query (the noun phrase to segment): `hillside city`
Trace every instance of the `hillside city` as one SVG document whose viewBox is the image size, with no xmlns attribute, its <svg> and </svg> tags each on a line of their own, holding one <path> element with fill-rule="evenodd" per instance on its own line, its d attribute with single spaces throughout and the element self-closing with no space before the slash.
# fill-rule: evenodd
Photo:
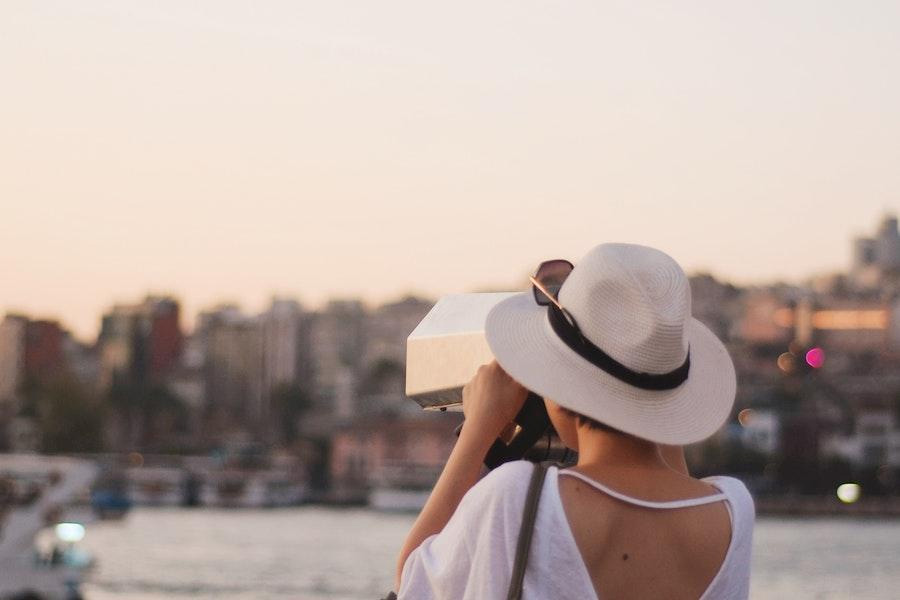
<svg viewBox="0 0 900 600">
<path fill-rule="evenodd" d="M 98 338 L 88 345 L 73 337 L 61 322 L 8 313 L 0 324 L 0 452 L 125 456 L 132 467 L 174 456 L 214 456 L 219 463 L 240 470 L 262 468 L 280 461 L 304 477 L 314 498 L 350 502 L 378 485 L 426 487 L 437 475 L 452 446 L 459 415 L 426 413 L 404 395 L 405 339 L 434 304 L 430 299 L 410 297 L 372 308 L 357 300 L 335 300 L 318 310 L 309 310 L 292 298 L 275 298 L 261 314 L 248 314 L 235 305 L 216 306 L 199 314 L 193 330 L 186 330 L 177 298 L 151 295 L 132 304 L 113 305 L 102 316 Z M 845 272 L 816 277 L 805 283 L 737 287 L 707 274 L 692 274 L 693 313 L 728 345 L 738 373 L 738 395 L 731 420 L 713 439 L 687 450 L 690 465 L 698 474 L 721 472 L 739 473 L 758 494 L 823 494 L 848 481 L 857 481 L 868 496 L 893 495 L 900 490 L 900 238 L 896 216 L 886 216 L 870 237 L 854 239 L 852 266 Z"/>
</svg>

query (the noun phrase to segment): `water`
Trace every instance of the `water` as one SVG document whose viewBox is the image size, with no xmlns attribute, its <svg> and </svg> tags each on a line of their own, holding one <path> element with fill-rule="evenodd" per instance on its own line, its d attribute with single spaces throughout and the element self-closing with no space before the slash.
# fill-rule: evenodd
<svg viewBox="0 0 900 600">
<path fill-rule="evenodd" d="M 372 600 L 384 594 L 391 588 L 396 554 L 415 516 L 376 513 L 368 510 L 305 507 L 296 509 L 231 511 L 176 509 L 137 509 L 121 522 L 103 522 L 90 525 L 84 545 L 95 554 L 100 562 L 84 589 L 87 600 L 222 599 Z M 900 520 L 792 519 L 760 518 L 755 529 L 752 598 L 895 599 L 900 595 Z"/>
</svg>

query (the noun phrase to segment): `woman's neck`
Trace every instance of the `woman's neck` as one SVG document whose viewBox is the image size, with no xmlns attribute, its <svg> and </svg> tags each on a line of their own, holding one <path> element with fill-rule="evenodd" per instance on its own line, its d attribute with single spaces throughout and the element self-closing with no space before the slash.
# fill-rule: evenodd
<svg viewBox="0 0 900 600">
<path fill-rule="evenodd" d="M 578 427 L 578 466 L 584 468 L 613 466 L 618 467 L 640 468 L 652 470 L 670 468 L 661 453 L 657 444 L 628 435 L 591 429 L 587 427 Z"/>
</svg>

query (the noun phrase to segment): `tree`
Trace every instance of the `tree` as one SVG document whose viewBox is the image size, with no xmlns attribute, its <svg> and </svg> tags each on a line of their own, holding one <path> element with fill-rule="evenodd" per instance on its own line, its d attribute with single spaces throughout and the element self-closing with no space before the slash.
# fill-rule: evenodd
<svg viewBox="0 0 900 600">
<path fill-rule="evenodd" d="M 107 396 L 110 408 L 117 420 L 116 444 L 118 450 L 149 449 L 163 450 L 179 446 L 178 436 L 187 432 L 189 420 L 189 409 L 181 399 L 164 385 L 115 381 Z"/>
<path fill-rule="evenodd" d="M 71 376 L 61 376 L 45 382 L 34 382 L 28 387 L 22 412 L 23 416 L 29 416 L 35 419 L 41 439 L 41 451 L 48 453 L 85 452 L 95 452 L 103 449 L 103 432 L 107 414 L 103 404 L 99 397 Z"/>
</svg>

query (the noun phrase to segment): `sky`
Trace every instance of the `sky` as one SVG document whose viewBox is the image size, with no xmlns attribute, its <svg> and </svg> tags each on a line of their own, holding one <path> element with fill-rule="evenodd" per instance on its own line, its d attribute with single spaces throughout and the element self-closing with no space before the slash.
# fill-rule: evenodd
<svg viewBox="0 0 900 600">
<path fill-rule="evenodd" d="M 100 314 L 115 302 L 137 302 L 147 291 L 179 296 L 188 315 L 225 300 L 259 311 L 273 294 L 295 296 L 313 309 L 331 297 L 359 297 L 373 304 L 413 293 L 431 296 L 487 288 L 514 288 L 544 258 L 578 258 L 598 243 L 613 241 L 653 245 L 671 254 L 689 272 L 706 271 L 739 284 L 800 278 L 848 268 L 853 237 L 872 234 L 885 212 L 900 212 L 900 6 L 897 2 L 601 2 L 246 1 L 6 0 L 0 4 L 0 313 L 11 310 L 60 319 L 84 339 L 96 335 Z"/>
</svg>

